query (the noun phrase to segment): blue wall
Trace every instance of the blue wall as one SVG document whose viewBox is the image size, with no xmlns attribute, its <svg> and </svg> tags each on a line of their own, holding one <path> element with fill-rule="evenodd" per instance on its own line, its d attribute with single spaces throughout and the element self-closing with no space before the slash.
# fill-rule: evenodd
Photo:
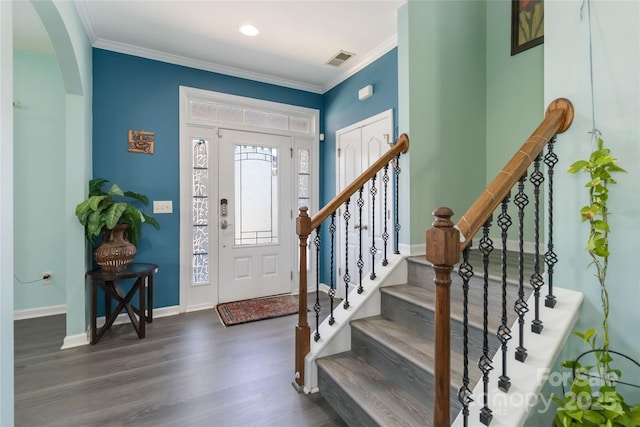
<svg viewBox="0 0 640 427">
<path fill-rule="evenodd" d="M 94 48 L 93 53 L 93 176 L 108 179 L 126 189 L 147 195 L 150 200 L 173 200 L 173 214 L 155 215 L 162 229 L 158 231 L 146 225 L 138 249 L 137 262 L 154 262 L 160 266 L 155 283 L 154 306 L 160 307 L 179 305 L 179 85 L 322 110 L 322 95 L 165 63 Z M 155 133 L 155 154 L 151 155 L 128 152 L 128 129 L 151 131 Z M 151 212 L 150 206 L 145 212 Z"/>
<path fill-rule="evenodd" d="M 336 166 L 335 162 L 336 150 L 336 131 L 389 109 L 393 109 L 394 123 L 396 127 L 394 131 L 394 141 L 398 135 L 397 125 L 398 117 L 398 65 L 397 48 L 394 48 L 374 62 L 327 92 L 323 95 L 324 107 L 322 114 L 324 118 L 324 129 L 325 139 L 320 148 L 320 207 L 330 201 L 336 195 Z M 329 271 L 321 266 L 329 266 L 329 254 L 326 247 L 320 262 L 320 280 L 324 283 L 329 283 Z M 358 101 L 358 91 L 368 85 L 373 85 L 373 96 L 363 101 Z M 322 241 L 329 242 L 327 227 L 323 227 Z"/>
<path fill-rule="evenodd" d="M 335 162 L 336 146 L 335 137 L 336 131 L 389 109 L 394 109 L 394 123 L 396 127 L 394 140 L 398 137 L 397 124 L 398 90 L 398 73 L 397 48 L 394 48 L 374 62 L 359 72 L 333 88 L 323 95 L 324 111 L 324 127 L 325 141 L 321 143 L 320 163 L 322 172 L 320 188 L 320 202 L 321 206 L 329 201 L 335 196 L 336 182 L 336 167 Z M 363 101 L 358 101 L 358 91 L 368 85 L 373 85 L 373 96 Z"/>
</svg>

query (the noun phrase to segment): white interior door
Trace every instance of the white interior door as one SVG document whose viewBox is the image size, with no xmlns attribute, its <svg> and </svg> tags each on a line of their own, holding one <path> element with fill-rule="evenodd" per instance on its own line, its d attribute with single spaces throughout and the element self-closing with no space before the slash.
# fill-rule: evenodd
<svg viewBox="0 0 640 427">
<path fill-rule="evenodd" d="M 384 205 L 384 189 L 383 170 L 376 175 L 375 185 L 370 181 L 363 187 L 362 198 L 362 219 L 360 216 L 359 191 L 352 196 L 349 203 L 349 219 L 348 224 L 344 217 L 346 206 L 341 208 L 338 220 L 340 225 L 337 237 L 339 255 L 337 285 L 337 289 L 342 293 L 345 283 L 344 277 L 346 272 L 351 285 L 360 283 L 360 270 L 358 264 L 362 264 L 363 277 L 370 273 L 373 263 L 382 259 L 384 244 L 383 234 L 386 226 L 387 233 L 391 234 L 391 204 L 387 204 L 386 211 Z M 337 132 L 338 164 L 338 192 L 343 189 L 390 148 L 393 125 L 391 110 Z M 375 245 L 375 256 L 371 255 L 371 249 Z M 388 186 L 389 198 L 391 193 Z"/>
<path fill-rule="evenodd" d="M 219 303 L 292 292 L 292 234 L 293 230 L 291 177 L 292 171 L 292 142 L 291 137 L 227 129 L 219 129 L 219 180 L 218 203 Z"/>
</svg>

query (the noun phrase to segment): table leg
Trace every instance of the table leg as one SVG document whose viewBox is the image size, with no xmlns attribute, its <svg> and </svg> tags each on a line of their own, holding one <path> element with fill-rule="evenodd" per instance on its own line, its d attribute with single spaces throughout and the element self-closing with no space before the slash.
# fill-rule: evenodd
<svg viewBox="0 0 640 427">
<path fill-rule="evenodd" d="M 139 330 L 138 332 L 139 338 L 144 338 L 145 336 L 146 314 L 145 316 L 145 298 L 146 294 L 145 289 L 146 282 L 145 277 L 141 277 L 138 284 L 139 302 Z"/>
<path fill-rule="evenodd" d="M 96 339 L 97 319 L 97 285 L 92 279 L 91 284 L 91 319 L 90 338 L 90 342 L 93 346 L 97 341 Z"/>
<path fill-rule="evenodd" d="M 153 274 L 148 275 L 147 292 L 148 314 L 147 319 L 148 323 L 152 323 L 153 319 L 153 313 L 152 315 L 153 307 Z"/>
<path fill-rule="evenodd" d="M 103 289 L 103 290 L 105 294 L 105 321 L 111 317 L 111 310 L 112 296 L 110 296 L 107 291 Z M 108 288 L 114 289 L 114 283 L 112 282 L 105 282 L 105 286 L 110 287 Z"/>
</svg>

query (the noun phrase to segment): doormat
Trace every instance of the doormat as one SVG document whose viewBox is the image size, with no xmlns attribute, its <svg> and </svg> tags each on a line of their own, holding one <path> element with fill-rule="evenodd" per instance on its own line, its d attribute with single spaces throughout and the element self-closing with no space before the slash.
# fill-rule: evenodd
<svg viewBox="0 0 640 427">
<path fill-rule="evenodd" d="M 299 299 L 291 295 L 279 295 L 281 296 L 259 298 L 219 304 L 215 307 L 221 321 L 225 326 L 229 326 L 290 315 L 298 313 L 299 303 Z"/>
</svg>

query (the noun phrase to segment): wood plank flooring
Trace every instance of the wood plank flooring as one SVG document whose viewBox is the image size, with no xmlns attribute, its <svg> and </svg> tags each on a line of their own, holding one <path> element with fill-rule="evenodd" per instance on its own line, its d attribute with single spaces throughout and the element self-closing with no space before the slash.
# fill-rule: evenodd
<svg viewBox="0 0 640 427">
<path fill-rule="evenodd" d="M 319 394 L 307 395 L 297 393 L 292 386 L 294 362 L 294 332 L 297 316 L 288 316 L 224 328 L 213 309 L 155 319 L 147 327 L 146 338 L 139 340 L 131 324 L 116 325 L 95 345 L 59 350 L 65 334 L 65 315 L 15 321 L 15 426 L 20 427 L 71 426 L 161 426 L 184 427 L 214 426 L 229 427 L 277 426 L 342 427 L 347 426 Z M 316 297 L 310 293 L 309 301 L 314 302 Z"/>
</svg>

